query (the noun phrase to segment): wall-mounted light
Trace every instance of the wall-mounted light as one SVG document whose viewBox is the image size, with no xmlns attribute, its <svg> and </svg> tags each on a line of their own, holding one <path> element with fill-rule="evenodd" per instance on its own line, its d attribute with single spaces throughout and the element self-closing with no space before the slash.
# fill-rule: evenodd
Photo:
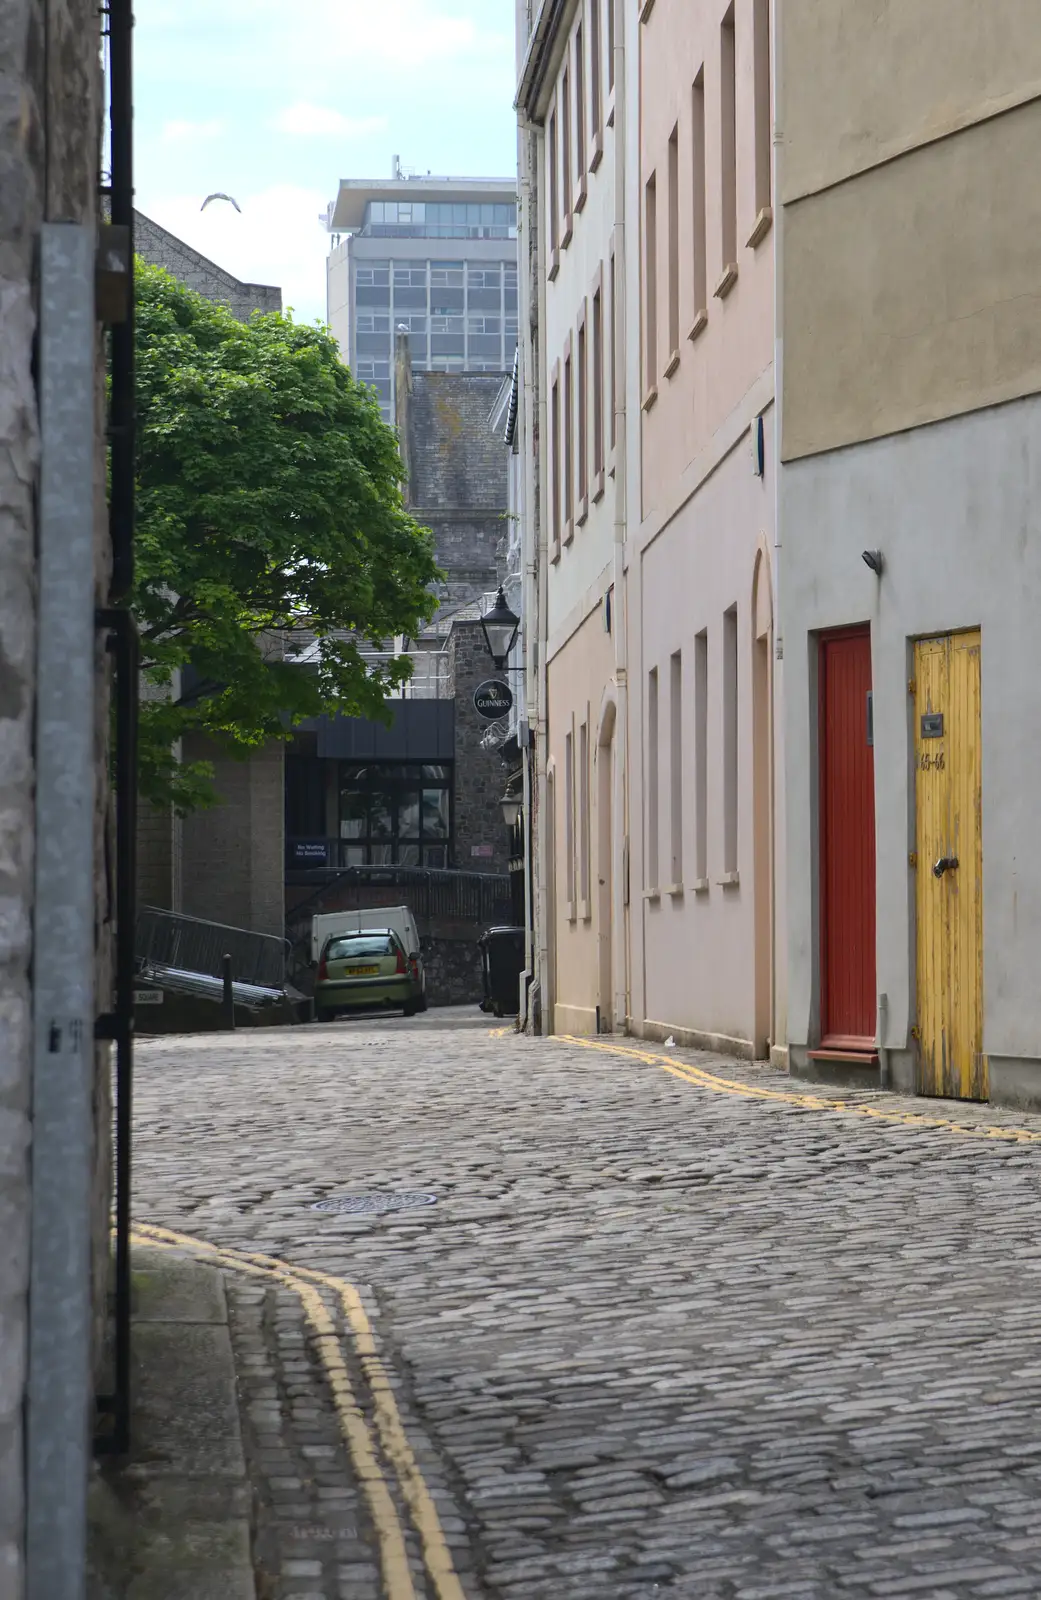
<svg viewBox="0 0 1041 1600">
<path fill-rule="evenodd" d="M 876 549 L 862 551 L 862 558 L 866 565 L 881 579 L 884 568 L 884 559 L 881 550 Z"/>
<path fill-rule="evenodd" d="M 481 619 L 487 648 L 496 667 L 502 669 L 514 645 L 519 628 L 519 617 L 508 607 L 503 590 L 500 586 L 494 605 Z"/>
<path fill-rule="evenodd" d="M 500 801 L 504 819 L 507 828 L 512 830 L 519 822 L 522 810 L 522 798 L 518 795 L 511 794 L 508 789 Z"/>
</svg>

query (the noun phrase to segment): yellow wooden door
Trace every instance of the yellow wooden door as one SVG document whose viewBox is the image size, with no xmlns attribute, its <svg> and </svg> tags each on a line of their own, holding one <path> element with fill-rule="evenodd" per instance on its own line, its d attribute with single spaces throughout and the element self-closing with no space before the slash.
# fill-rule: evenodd
<svg viewBox="0 0 1041 1600">
<path fill-rule="evenodd" d="M 917 1029 L 919 1048 L 919 1089 L 924 1094 L 980 1100 L 988 1099 L 987 1063 L 982 1050 L 982 892 L 980 638 L 979 631 L 920 641 L 915 646 L 917 902 Z"/>
</svg>

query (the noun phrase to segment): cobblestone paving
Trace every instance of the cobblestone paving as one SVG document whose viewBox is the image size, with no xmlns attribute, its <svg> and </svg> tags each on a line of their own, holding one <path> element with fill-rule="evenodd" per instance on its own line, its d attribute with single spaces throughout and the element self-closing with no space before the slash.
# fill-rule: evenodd
<svg viewBox="0 0 1041 1600">
<path fill-rule="evenodd" d="M 364 1293 L 399 1386 L 398 1401 L 451 1543 L 466 1594 L 520 1600 L 832 1600 L 842 1596 L 941 1600 L 1041 1594 L 1041 1144 L 988 1138 L 990 1125 L 1041 1132 L 1041 1119 L 890 1097 L 847 1096 L 848 1110 L 753 1098 L 687 1082 L 629 1056 L 476 1030 L 345 1027 L 162 1041 L 138 1047 L 135 1187 L 138 1217 L 231 1247 L 261 1251 L 352 1280 Z M 319 1198 L 387 1190 L 433 1191 L 437 1206 L 366 1218 L 314 1212 Z M 733 1087 L 802 1092 L 781 1074 L 674 1050 L 671 1059 L 712 1069 Z M 947 1116 L 968 1132 L 876 1119 L 875 1111 Z"/>
</svg>

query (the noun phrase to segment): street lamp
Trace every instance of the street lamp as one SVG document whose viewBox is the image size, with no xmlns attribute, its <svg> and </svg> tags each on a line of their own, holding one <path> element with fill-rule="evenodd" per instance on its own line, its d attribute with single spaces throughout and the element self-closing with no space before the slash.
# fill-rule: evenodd
<svg viewBox="0 0 1041 1600">
<path fill-rule="evenodd" d="M 500 670 L 504 667 L 515 642 L 521 621 L 507 604 L 502 586 L 500 586 L 494 605 L 481 619 L 487 647 L 494 664 Z"/>
<path fill-rule="evenodd" d="M 522 811 L 522 800 L 520 796 L 511 793 L 509 787 L 500 802 L 506 827 L 511 830 L 516 827 L 520 819 Z"/>
</svg>

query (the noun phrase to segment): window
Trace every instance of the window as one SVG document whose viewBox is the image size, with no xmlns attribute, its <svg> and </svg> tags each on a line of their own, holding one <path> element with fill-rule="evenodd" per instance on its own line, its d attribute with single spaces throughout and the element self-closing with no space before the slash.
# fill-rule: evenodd
<svg viewBox="0 0 1041 1600">
<path fill-rule="evenodd" d="M 563 431 L 564 483 L 564 520 L 567 532 L 570 533 L 574 514 L 573 494 L 574 480 L 574 441 L 573 422 L 574 404 L 572 360 L 569 348 L 565 359 L 564 372 L 564 408 Z"/>
<path fill-rule="evenodd" d="M 421 267 L 407 266 L 403 267 L 395 264 L 393 281 L 395 288 L 426 288 L 427 282 L 427 266 L 425 262 Z"/>
<path fill-rule="evenodd" d="M 657 374 L 657 229 L 656 174 L 652 174 L 646 183 L 645 198 L 645 258 L 644 262 L 645 336 L 645 395 L 648 399 L 655 390 Z"/>
<path fill-rule="evenodd" d="M 770 36 L 770 0 L 753 0 L 754 107 L 755 125 L 755 201 L 758 226 L 763 213 L 771 206 L 771 103 Z"/>
<path fill-rule="evenodd" d="M 342 866 L 392 864 L 446 868 L 450 859 L 452 766 L 403 763 L 354 765 L 340 762 L 339 777 L 340 858 Z"/>
<path fill-rule="evenodd" d="M 616 263 L 614 251 L 612 249 L 609 266 L 609 336 L 610 340 L 609 401 L 609 439 L 610 451 L 614 451 L 616 443 L 616 407 L 617 401 L 616 390 L 617 384 L 616 351 L 617 310 L 616 299 Z"/>
<path fill-rule="evenodd" d="M 671 852 L 670 883 L 676 887 L 683 884 L 683 752 L 682 657 L 680 652 L 675 652 L 670 659 L 670 816 Z"/>
<path fill-rule="evenodd" d="M 430 329 L 432 333 L 443 334 L 454 334 L 462 336 L 464 329 L 464 319 L 462 315 L 455 316 L 437 315 L 431 315 L 430 322 Z"/>
<path fill-rule="evenodd" d="M 586 508 L 588 499 L 588 465 L 587 442 L 588 414 L 587 334 L 584 308 L 578 331 L 577 346 L 577 430 L 578 494 L 581 515 Z"/>
<path fill-rule="evenodd" d="M 453 287 L 462 288 L 464 281 L 464 262 L 431 262 L 430 279 L 432 287 Z"/>
<path fill-rule="evenodd" d="M 575 899 L 575 815 L 574 811 L 575 795 L 575 773 L 573 732 L 567 732 L 565 739 L 565 836 L 566 886 L 567 898 L 572 916 Z"/>
<path fill-rule="evenodd" d="M 720 128 L 721 142 L 721 239 L 723 275 L 725 281 L 729 269 L 736 267 L 737 258 L 736 205 L 736 71 L 734 6 L 732 2 L 721 26 L 720 44 L 721 66 Z"/>
<path fill-rule="evenodd" d="M 602 47 L 600 14 L 601 0 L 589 0 L 590 48 L 590 120 L 594 139 L 600 138 L 602 129 Z"/>
<path fill-rule="evenodd" d="M 491 267 L 485 266 L 477 267 L 470 265 L 467 271 L 467 283 L 470 289 L 492 290 L 499 291 L 502 279 L 501 265 L 497 264 Z"/>
<path fill-rule="evenodd" d="M 592 446 L 594 479 L 600 480 L 604 467 L 604 384 L 602 291 L 599 286 L 594 293 L 592 305 L 592 355 L 593 359 L 592 382 Z"/>
<path fill-rule="evenodd" d="M 678 358 L 679 346 L 680 297 L 679 290 L 680 257 L 679 238 L 679 133 L 678 125 L 673 128 L 668 145 L 668 345 L 670 366 Z"/>
<path fill-rule="evenodd" d="M 724 735 L 723 754 L 724 776 L 724 870 L 727 875 L 737 872 L 738 795 L 738 648 L 737 607 L 733 606 L 724 613 L 723 644 L 723 713 Z"/>
<path fill-rule="evenodd" d="M 659 730 L 658 673 L 656 668 L 650 670 L 648 678 L 647 731 L 648 768 L 646 789 L 647 799 L 647 847 L 646 886 L 652 890 L 657 891 L 659 878 Z"/>
<path fill-rule="evenodd" d="M 704 71 L 700 69 L 692 88 L 693 226 L 692 253 L 695 323 L 692 332 L 700 331 L 699 319 L 707 307 L 706 236 L 706 168 L 705 133 Z"/>
<path fill-rule="evenodd" d="M 558 161 L 557 120 L 555 112 L 550 116 L 547 143 L 547 161 L 549 169 L 549 239 L 551 251 L 557 251 L 559 240 L 559 194 Z"/>
<path fill-rule="evenodd" d="M 579 861 L 580 897 L 583 903 L 584 913 L 590 899 L 590 784 L 589 761 L 589 738 L 588 721 L 580 725 L 579 736 Z"/>
<path fill-rule="evenodd" d="M 565 219 L 569 219 L 572 211 L 572 136 L 570 80 L 568 69 L 565 68 L 562 79 L 561 90 L 561 137 L 563 172 L 563 187 L 562 194 Z"/>
<path fill-rule="evenodd" d="M 584 31 L 580 22 L 575 33 L 575 97 L 576 135 L 576 160 L 580 186 L 584 185 L 584 178 L 586 167 L 586 121 Z"/>
<path fill-rule="evenodd" d="M 357 286 L 380 287 L 389 287 L 390 278 L 389 276 L 390 266 L 389 262 L 372 262 L 364 265 L 358 264 L 356 271 L 356 282 Z"/>
<path fill-rule="evenodd" d="M 707 768 L 708 752 L 707 735 L 708 713 L 708 631 L 702 631 L 695 637 L 695 715 L 694 719 L 695 759 L 695 874 L 700 884 L 707 884 L 707 811 L 708 793 Z"/>
<path fill-rule="evenodd" d="M 502 331 L 502 319 L 499 315 L 494 316 L 470 313 L 467 320 L 468 330 L 470 334 L 500 335 Z"/>
<path fill-rule="evenodd" d="M 377 315 L 370 313 L 359 313 L 356 318 L 356 328 L 358 332 L 378 332 L 389 333 L 390 327 L 390 315 Z"/>
<path fill-rule="evenodd" d="M 559 547 L 561 535 L 561 436 L 560 413 L 560 385 L 558 376 L 554 376 L 551 393 L 551 528 L 554 545 Z"/>
</svg>

